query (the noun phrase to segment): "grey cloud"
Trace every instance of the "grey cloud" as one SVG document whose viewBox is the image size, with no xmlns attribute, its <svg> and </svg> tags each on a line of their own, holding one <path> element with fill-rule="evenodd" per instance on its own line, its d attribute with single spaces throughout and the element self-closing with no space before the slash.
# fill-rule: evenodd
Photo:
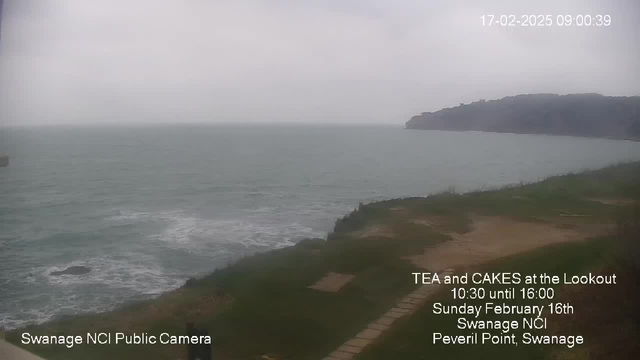
<svg viewBox="0 0 640 360">
<path fill-rule="evenodd" d="M 520 93 L 547 92 L 598 92 L 610 95 L 640 95 L 639 5 L 633 1 L 570 0 L 560 3 L 554 0 L 530 1 L 462 1 L 374 0 L 368 1 L 214 0 L 11 0 L 5 1 L 0 62 L 0 122 L 16 124 L 42 123 L 149 122 L 159 121 L 264 122 L 269 121 L 402 123 L 413 114 L 485 98 L 494 98 Z M 611 13 L 614 25 L 607 28 L 482 28 L 480 14 L 584 14 Z"/>
</svg>

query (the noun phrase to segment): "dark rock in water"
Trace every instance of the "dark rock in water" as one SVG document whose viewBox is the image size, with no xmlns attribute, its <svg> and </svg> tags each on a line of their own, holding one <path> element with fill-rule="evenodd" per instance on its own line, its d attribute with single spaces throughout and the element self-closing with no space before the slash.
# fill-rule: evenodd
<svg viewBox="0 0 640 360">
<path fill-rule="evenodd" d="M 9 159 L 8 155 L 2 154 L 0 154 L 0 167 L 7 167 L 9 164 Z"/>
<path fill-rule="evenodd" d="M 88 273 L 91 271 L 91 268 L 83 266 L 72 266 L 62 271 L 54 271 L 49 274 L 53 276 L 66 275 L 80 275 Z"/>
</svg>

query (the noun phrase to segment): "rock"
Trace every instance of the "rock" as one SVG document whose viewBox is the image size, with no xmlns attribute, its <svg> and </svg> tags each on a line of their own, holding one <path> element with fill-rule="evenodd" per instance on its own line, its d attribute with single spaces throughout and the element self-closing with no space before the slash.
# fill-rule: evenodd
<svg viewBox="0 0 640 360">
<path fill-rule="evenodd" d="M 80 275 L 88 273 L 91 271 L 91 268 L 83 266 L 72 266 L 62 271 L 53 271 L 49 274 L 53 276 L 66 275 Z"/>
<path fill-rule="evenodd" d="M 8 155 L 4 154 L 0 154 L 0 167 L 7 167 L 9 164 L 9 159 Z"/>
</svg>

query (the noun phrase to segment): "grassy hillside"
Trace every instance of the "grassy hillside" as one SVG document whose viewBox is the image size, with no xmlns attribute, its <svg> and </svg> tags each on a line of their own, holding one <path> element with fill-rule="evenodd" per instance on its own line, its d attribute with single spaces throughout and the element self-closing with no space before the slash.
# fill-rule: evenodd
<svg viewBox="0 0 640 360">
<path fill-rule="evenodd" d="M 480 101 L 432 112 L 425 112 L 410 119 L 406 124 L 406 128 L 413 129 L 502 132 L 511 133 L 564 135 L 629 139 L 640 139 L 640 97 L 608 97 L 597 94 L 574 94 L 561 96 L 553 94 L 532 94 L 530 95 L 519 95 L 491 101 Z"/>
<path fill-rule="evenodd" d="M 7 340 L 19 345 L 21 333 L 71 335 L 99 332 L 120 332 L 184 334 L 185 322 L 195 322 L 197 327 L 207 328 L 214 338 L 214 351 L 219 359 L 261 359 L 264 355 L 275 359 L 310 360 L 321 359 L 395 304 L 396 300 L 416 288 L 411 273 L 420 270 L 407 257 L 425 253 L 472 231 L 474 216 L 485 216 L 508 219 L 517 223 L 536 224 L 563 231 L 612 224 L 627 202 L 638 195 L 640 180 L 640 162 L 581 173 L 555 177 L 538 183 L 465 194 L 445 193 L 422 198 L 398 199 L 363 205 L 338 221 L 328 239 L 307 239 L 292 247 L 251 256 L 201 279 L 192 279 L 183 287 L 153 300 L 133 304 L 111 312 L 62 318 L 45 324 L 12 331 L 7 334 Z M 526 255 L 512 257 L 486 265 L 493 268 L 525 271 L 560 270 L 580 271 L 598 265 L 612 240 L 611 236 L 596 240 L 541 249 Z M 58 346 L 37 345 L 26 348 L 48 359 L 117 359 L 121 360 L 146 358 L 174 360 L 185 357 L 185 345 L 144 346 L 82 345 L 69 349 Z M 451 326 L 435 322 L 424 309 L 365 354 L 362 359 L 418 359 L 430 338 L 425 333 L 433 326 Z M 308 288 L 329 272 L 351 274 L 356 277 L 338 292 L 324 292 Z M 486 348 L 486 354 L 496 354 L 496 358 L 517 358 L 521 352 L 502 353 Z M 455 350 L 460 355 L 479 350 Z M 515 243 L 518 238 L 504 239 Z M 440 355 L 446 350 L 435 349 Z"/>
</svg>

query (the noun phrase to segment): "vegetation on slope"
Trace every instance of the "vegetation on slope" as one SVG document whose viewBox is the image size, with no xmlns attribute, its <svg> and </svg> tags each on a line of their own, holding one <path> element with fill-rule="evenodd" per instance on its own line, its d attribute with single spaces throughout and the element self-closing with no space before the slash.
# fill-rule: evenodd
<svg viewBox="0 0 640 360">
<path fill-rule="evenodd" d="M 615 212 L 617 230 L 610 235 L 594 238 L 584 242 L 557 244 L 522 254 L 507 257 L 465 270 L 471 272 L 519 272 L 525 274 L 543 273 L 556 274 L 577 274 L 591 272 L 597 275 L 617 275 L 617 285 L 609 287 L 593 285 L 557 285 L 554 302 L 571 304 L 575 309 L 575 313 L 549 316 L 549 327 L 537 333 L 553 335 L 582 335 L 585 339 L 585 345 L 572 348 L 563 345 L 545 346 L 491 346 L 481 345 L 459 346 L 432 344 L 431 337 L 434 330 L 451 335 L 470 333 L 456 329 L 456 315 L 435 316 L 431 310 L 431 304 L 438 301 L 448 304 L 460 304 L 451 299 L 450 286 L 445 287 L 412 317 L 403 319 L 388 336 L 367 349 L 357 360 L 398 359 L 418 359 L 427 354 L 431 357 L 442 359 L 474 358 L 481 359 L 541 359 L 555 360 L 578 359 L 620 360 L 640 358 L 640 285 L 640 182 L 616 182 L 621 187 L 614 191 L 635 200 L 634 205 L 620 207 Z M 575 193 L 594 194 L 596 188 L 606 183 L 606 179 L 636 179 L 638 168 L 621 166 L 611 173 L 599 171 L 577 176 L 586 182 L 575 182 L 580 186 Z M 503 301 L 509 305 L 524 304 L 549 304 L 546 300 L 526 301 L 516 299 Z M 484 315 L 484 320 L 505 320 L 505 317 Z M 569 180 L 573 175 L 541 183 L 550 185 L 558 180 Z M 484 286 L 487 291 L 504 288 L 503 286 L 490 285 Z M 465 300 L 469 304 L 480 305 L 483 301 Z M 522 316 L 510 316 L 509 320 L 516 320 L 521 323 Z M 517 285 L 516 292 L 525 285 Z M 524 332 L 520 328 L 515 334 Z"/>
<path fill-rule="evenodd" d="M 608 97 L 597 94 L 574 94 L 561 96 L 553 94 L 533 94 L 529 95 L 519 95 L 491 101 L 480 101 L 432 112 L 425 112 L 410 119 L 406 124 L 407 129 L 474 131 L 539 134 L 544 134 L 635 139 L 640 138 L 640 97 Z"/>
</svg>

